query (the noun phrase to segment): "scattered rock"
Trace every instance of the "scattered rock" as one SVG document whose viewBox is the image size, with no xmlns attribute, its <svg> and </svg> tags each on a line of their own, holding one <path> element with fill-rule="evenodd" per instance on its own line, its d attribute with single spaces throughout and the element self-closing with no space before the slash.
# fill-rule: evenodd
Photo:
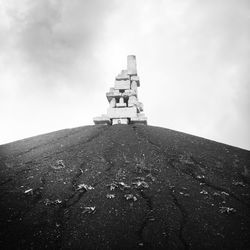
<svg viewBox="0 0 250 250">
<path fill-rule="evenodd" d="M 116 190 L 114 189 L 119 187 L 118 186 L 116 183 L 112 183 L 107 185 L 110 189 L 110 191 Z"/>
<path fill-rule="evenodd" d="M 139 181 L 131 183 L 137 187 L 149 188 L 149 186 L 147 182 L 143 181 Z"/>
<path fill-rule="evenodd" d="M 29 194 L 27 193 L 33 194 L 33 189 L 31 188 L 24 191 L 25 194 Z"/>
<path fill-rule="evenodd" d="M 245 187 L 245 184 L 243 182 L 239 181 L 233 181 L 233 183 L 232 184 L 236 186 L 240 186 Z"/>
<path fill-rule="evenodd" d="M 226 207 L 222 206 L 222 208 L 221 206 L 219 212 L 222 213 L 227 213 L 228 214 L 237 212 L 236 211 L 236 209 L 228 207 Z"/>
<path fill-rule="evenodd" d="M 94 187 L 84 184 L 79 184 L 77 190 L 76 188 L 77 191 L 83 189 L 87 190 L 85 191 L 89 190 L 93 190 L 94 188 Z"/>
<path fill-rule="evenodd" d="M 130 186 L 123 182 L 119 182 L 117 183 L 121 186 L 119 187 L 126 188 L 130 188 Z"/>
<path fill-rule="evenodd" d="M 94 214 L 96 211 L 96 207 L 94 206 L 92 207 L 84 207 L 84 210 L 82 212 L 84 215 L 85 213 Z"/>
<path fill-rule="evenodd" d="M 197 175 L 196 178 L 199 179 L 205 179 L 205 176 L 203 175 Z"/>
<path fill-rule="evenodd" d="M 217 192 L 214 192 L 213 195 L 216 196 L 220 196 L 221 194 Z"/>
<path fill-rule="evenodd" d="M 115 197 L 115 195 L 113 194 L 107 194 L 106 197 L 110 199 L 116 198 Z"/>
<path fill-rule="evenodd" d="M 50 199 L 45 199 L 45 201 L 44 202 L 46 206 L 51 205 L 55 205 L 63 203 L 62 202 L 62 200 L 58 199 L 57 199 L 54 201 L 48 200 Z"/>
<path fill-rule="evenodd" d="M 137 201 L 137 197 L 132 194 L 125 194 L 124 197 L 128 200 L 130 200 Z"/>
<path fill-rule="evenodd" d="M 65 168 L 65 164 L 64 164 L 63 160 L 57 160 L 55 165 L 51 166 L 52 168 L 57 170 L 60 169 Z"/>
<path fill-rule="evenodd" d="M 202 194 L 208 195 L 207 194 L 209 193 L 205 190 L 203 190 L 199 193 Z"/>
<path fill-rule="evenodd" d="M 152 179 L 150 180 L 154 182 L 156 179 L 151 173 L 145 176 L 150 179 Z"/>
<path fill-rule="evenodd" d="M 180 192 L 178 193 L 184 196 L 189 197 L 190 195 L 190 194 L 182 192 Z"/>
</svg>

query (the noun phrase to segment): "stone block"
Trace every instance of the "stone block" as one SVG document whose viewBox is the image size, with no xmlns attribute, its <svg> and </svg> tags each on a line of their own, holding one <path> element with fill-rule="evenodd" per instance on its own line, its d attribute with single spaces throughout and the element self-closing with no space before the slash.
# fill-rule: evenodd
<svg viewBox="0 0 250 250">
<path fill-rule="evenodd" d="M 141 102 L 137 102 L 136 106 L 137 104 L 137 108 L 139 112 L 143 111 L 144 108 L 142 103 Z"/>
<path fill-rule="evenodd" d="M 112 119 L 112 125 L 121 124 L 128 124 L 129 122 L 130 121 L 126 118 L 122 118 L 118 119 Z"/>
<path fill-rule="evenodd" d="M 131 81 L 135 81 L 139 82 L 139 76 L 135 75 L 137 76 L 131 76 Z"/>
<path fill-rule="evenodd" d="M 124 94 L 123 92 L 122 95 L 123 97 L 128 99 L 130 96 L 134 96 L 137 97 L 137 91 L 135 91 L 131 89 L 129 90 L 125 90 Z"/>
<path fill-rule="evenodd" d="M 136 59 L 137 58 L 133 55 L 129 55 L 127 58 L 127 71 L 128 75 L 137 75 Z"/>
<path fill-rule="evenodd" d="M 127 104 L 125 103 L 116 103 L 116 107 L 120 108 L 124 107 L 127 107 Z"/>
<path fill-rule="evenodd" d="M 135 81 L 136 82 L 138 87 L 140 87 L 140 81 L 138 76 L 131 76 L 131 80 L 132 82 Z"/>
<path fill-rule="evenodd" d="M 111 123 L 111 122 L 110 118 L 106 115 L 103 115 L 99 117 L 94 117 L 93 120 L 96 126 L 97 125 L 110 125 Z"/>
<path fill-rule="evenodd" d="M 116 105 L 116 99 L 113 97 L 110 101 L 110 108 L 114 108 Z"/>
<path fill-rule="evenodd" d="M 111 98 L 120 98 L 118 97 L 122 96 L 122 92 L 121 94 L 118 90 L 117 92 L 115 91 L 113 92 L 108 92 L 107 91 L 106 96 L 109 102 L 113 99 Z"/>
<path fill-rule="evenodd" d="M 131 89 L 137 92 L 137 88 L 138 86 L 136 81 L 132 81 L 131 85 Z"/>
<path fill-rule="evenodd" d="M 128 106 L 131 107 L 136 105 L 137 103 L 138 102 L 136 97 L 134 96 L 130 96 L 128 102 Z"/>
<path fill-rule="evenodd" d="M 117 81 L 116 79 L 115 84 L 115 89 L 118 90 L 123 90 L 130 89 L 130 80 L 125 80 Z"/>
<path fill-rule="evenodd" d="M 131 124 L 142 124 L 147 125 L 147 117 L 145 117 L 145 116 L 142 112 L 140 115 L 139 113 L 137 117 L 132 117 L 130 121 Z"/>
<path fill-rule="evenodd" d="M 130 78 L 127 72 L 127 70 L 122 70 L 120 74 L 116 77 L 116 80 L 119 80 L 117 81 L 122 80 L 129 80 Z"/>
<path fill-rule="evenodd" d="M 107 112 L 107 116 L 110 118 L 127 118 L 136 117 L 137 115 L 137 108 L 135 107 L 127 107 L 123 108 L 108 108 Z"/>
</svg>

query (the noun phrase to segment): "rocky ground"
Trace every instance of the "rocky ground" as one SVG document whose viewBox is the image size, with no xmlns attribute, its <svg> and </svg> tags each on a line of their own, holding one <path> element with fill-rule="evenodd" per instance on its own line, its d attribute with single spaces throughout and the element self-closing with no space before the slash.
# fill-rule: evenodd
<svg viewBox="0 0 250 250">
<path fill-rule="evenodd" d="M 117 125 L 115 126 L 89 126 L 64 130 L 23 140 L 0 146 L 0 249 L 178 249 L 250 249 L 250 152 L 245 150 L 167 129 L 149 126 Z"/>
</svg>

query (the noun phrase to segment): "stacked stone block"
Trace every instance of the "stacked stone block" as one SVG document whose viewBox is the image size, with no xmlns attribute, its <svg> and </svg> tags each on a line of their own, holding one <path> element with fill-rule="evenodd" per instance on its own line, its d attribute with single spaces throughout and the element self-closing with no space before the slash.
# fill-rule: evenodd
<svg viewBox="0 0 250 250">
<path fill-rule="evenodd" d="M 109 107 L 107 111 L 107 115 L 103 115 L 100 117 L 94 117 L 94 124 L 131 124 L 136 123 L 147 124 L 147 119 L 143 113 L 143 104 L 138 101 L 138 91 L 137 89 L 140 85 L 140 81 L 137 75 L 136 58 L 134 55 L 129 55 L 127 58 L 127 69 L 122 71 L 115 79 L 115 85 L 109 91 L 106 95 L 109 103 Z"/>
</svg>

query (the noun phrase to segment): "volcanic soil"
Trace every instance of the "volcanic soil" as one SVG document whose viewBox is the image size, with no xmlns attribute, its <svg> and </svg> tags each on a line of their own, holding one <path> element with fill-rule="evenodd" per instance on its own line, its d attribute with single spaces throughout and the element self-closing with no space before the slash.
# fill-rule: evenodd
<svg viewBox="0 0 250 250">
<path fill-rule="evenodd" d="M 0 146 L 0 249 L 6 249 L 207 249 L 250 249 L 250 152 L 242 149 L 167 129 L 152 126 L 116 125 L 114 126 L 88 126 L 64 130 L 34 137 Z"/>
</svg>

